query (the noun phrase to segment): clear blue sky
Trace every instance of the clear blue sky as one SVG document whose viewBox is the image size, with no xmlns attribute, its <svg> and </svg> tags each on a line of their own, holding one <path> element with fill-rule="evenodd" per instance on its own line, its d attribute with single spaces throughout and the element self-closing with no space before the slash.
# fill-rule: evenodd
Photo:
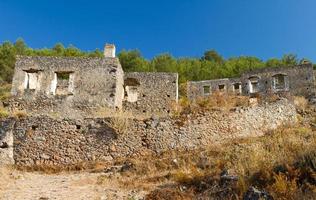
<svg viewBox="0 0 316 200">
<path fill-rule="evenodd" d="M 61 42 L 66 45 L 71 44 L 83 50 L 103 49 L 104 42 L 115 43 L 118 49 L 139 49 L 147 59 L 161 53 L 168 52 L 177 57 L 199 57 L 207 49 L 215 49 L 225 57 L 244 55 L 252 55 L 264 59 L 272 57 L 280 57 L 286 53 L 294 53 L 301 57 L 307 57 L 316 63 L 316 0 L 310 0 L 110 0 L 97 1 L 69 0 L 22 0 L 18 1 L 10 0 L 0 0 L 0 42 L 7 40 L 14 41 L 19 37 L 23 38 L 29 46 L 33 48 L 52 47 L 56 42 Z"/>
</svg>

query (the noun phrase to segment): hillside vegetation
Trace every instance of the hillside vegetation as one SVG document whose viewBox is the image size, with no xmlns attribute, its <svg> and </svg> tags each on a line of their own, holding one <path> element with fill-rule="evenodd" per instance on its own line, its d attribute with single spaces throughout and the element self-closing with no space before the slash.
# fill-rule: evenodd
<svg viewBox="0 0 316 200">
<path fill-rule="evenodd" d="M 284 127 L 258 138 L 247 138 L 239 140 L 229 141 L 225 144 L 220 146 L 211 146 L 207 148 L 190 152 L 169 152 L 157 159 L 149 158 L 136 159 L 130 161 L 133 170 L 123 173 L 122 184 L 126 187 L 158 188 L 149 193 L 146 198 L 150 200 L 220 199 L 243 199 L 249 189 L 253 187 L 262 192 L 272 199 L 282 199 L 293 200 L 312 199 L 316 198 L 316 134 L 309 126 L 303 125 L 288 127 Z"/>
<path fill-rule="evenodd" d="M 124 71 L 164 72 L 175 72 L 179 73 L 179 78 L 180 84 L 190 80 L 203 80 L 227 77 L 234 77 L 239 76 L 242 72 L 257 68 L 295 65 L 306 59 L 298 59 L 295 55 L 291 54 L 284 55 L 281 59 L 273 58 L 263 61 L 257 57 L 247 56 L 234 57 L 225 59 L 218 53 L 214 50 L 206 50 L 200 58 L 176 58 L 167 53 L 161 54 L 149 59 L 144 58 L 139 50 L 122 50 L 118 55 Z M 98 49 L 90 52 L 86 52 L 79 49 L 72 45 L 65 48 L 63 44 L 58 43 L 51 48 L 33 49 L 27 46 L 25 42 L 21 39 L 17 39 L 15 43 L 7 42 L 0 43 L 0 83 L 3 82 L 10 83 L 12 79 L 15 60 L 15 55 L 42 56 L 54 56 L 77 57 L 103 57 L 103 52 Z"/>
</svg>

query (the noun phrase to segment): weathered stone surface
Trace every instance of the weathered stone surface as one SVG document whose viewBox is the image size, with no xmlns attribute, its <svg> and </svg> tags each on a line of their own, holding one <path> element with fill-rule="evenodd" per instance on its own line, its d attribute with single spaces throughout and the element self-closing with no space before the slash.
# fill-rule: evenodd
<svg viewBox="0 0 316 200">
<path fill-rule="evenodd" d="M 172 104 L 178 101 L 178 74 L 174 73 L 151 73 L 133 72 L 131 73 L 125 73 L 124 78 L 125 79 L 124 84 L 125 89 L 134 83 L 135 93 L 137 93 L 137 102 L 129 102 L 127 96 L 125 96 L 123 104 L 125 110 L 129 110 L 135 113 L 148 114 L 155 113 L 159 113 L 166 114 L 170 113 Z M 128 80 L 134 80 L 130 85 Z M 124 95 L 128 95 L 127 93 Z"/>
<path fill-rule="evenodd" d="M 313 72 L 313 68 L 312 64 L 302 64 L 302 65 L 287 67 L 275 67 L 258 69 L 243 73 L 240 78 L 231 78 L 211 80 L 195 81 L 189 81 L 187 91 L 188 97 L 193 100 L 199 97 L 207 96 L 211 94 L 212 92 L 217 91 L 228 93 L 240 94 L 248 96 L 255 95 L 267 96 L 268 98 L 273 93 L 281 95 L 290 95 L 303 96 L 307 98 L 313 98 L 315 95 L 315 76 Z M 257 78 L 256 91 L 252 91 L 254 86 L 249 86 L 251 85 L 250 80 L 252 78 Z M 277 81 L 273 78 L 279 75 L 283 77 L 279 82 L 279 86 L 284 86 L 280 88 L 275 86 Z"/>
<path fill-rule="evenodd" d="M 15 71 L 12 84 L 12 99 L 6 103 L 11 110 L 25 110 L 33 115 L 38 114 L 49 114 L 53 116 L 64 118 L 65 117 L 76 119 L 90 117 L 99 109 L 111 109 L 112 112 L 118 109 L 122 109 L 124 103 L 124 110 L 131 111 L 136 114 L 146 114 L 159 113 L 168 114 L 173 103 L 178 100 L 178 74 L 174 73 L 145 73 L 137 72 L 124 74 L 123 70 L 118 59 L 114 57 L 96 58 L 52 57 L 40 57 L 18 56 L 15 67 Z"/>
<path fill-rule="evenodd" d="M 296 111 L 294 106 L 285 99 L 274 103 L 261 105 L 256 107 L 244 108 L 243 112 L 237 111 L 226 112 L 218 111 L 207 112 L 189 116 L 179 125 L 179 119 L 168 117 L 156 119 L 152 118 L 145 120 L 129 119 L 129 125 L 124 133 L 117 133 L 110 125 L 111 118 L 97 119 L 92 118 L 81 120 L 78 127 L 78 120 L 66 119 L 54 119 L 47 116 L 29 117 L 15 121 L 13 118 L 0 123 L 16 123 L 12 130 L 14 141 L 14 160 L 19 165 L 31 165 L 35 163 L 59 165 L 73 164 L 90 161 L 101 161 L 110 162 L 111 158 L 135 156 L 135 155 L 156 154 L 170 150 L 189 150 L 204 147 L 216 143 L 221 143 L 236 138 L 262 135 L 265 131 L 276 128 L 281 125 L 296 122 Z M 4 130 L 1 126 L 1 134 Z"/>
<path fill-rule="evenodd" d="M 64 114 L 64 116 L 72 114 L 77 110 L 79 111 L 83 110 L 81 106 L 86 108 L 99 106 L 103 106 L 113 108 L 122 106 L 123 86 L 123 71 L 118 58 L 91 58 L 61 57 L 40 57 L 18 56 L 15 66 L 15 71 L 12 84 L 12 94 L 15 98 L 14 102 L 24 107 L 24 109 L 34 112 L 38 110 L 42 110 L 42 114 L 48 111 Z M 67 113 L 63 113 L 69 110 L 71 110 Z"/>
<path fill-rule="evenodd" d="M 14 164 L 13 153 L 13 133 L 15 121 L 13 120 L 9 120 L 7 121 L 0 121 L 0 165 L 9 165 Z"/>
</svg>

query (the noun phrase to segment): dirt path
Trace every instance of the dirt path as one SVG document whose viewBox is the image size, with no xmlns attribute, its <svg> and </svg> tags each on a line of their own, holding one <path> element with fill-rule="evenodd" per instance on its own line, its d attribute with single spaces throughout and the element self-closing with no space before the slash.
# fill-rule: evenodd
<svg viewBox="0 0 316 200">
<path fill-rule="evenodd" d="M 143 191 L 137 191 L 129 190 L 119 187 L 115 178 L 101 178 L 107 176 L 103 173 L 90 173 L 86 172 L 74 173 L 65 173 L 49 175 L 46 174 L 12 171 L 9 176 L 9 180 L 4 180 L 6 185 L 0 188 L 0 200 L 44 200 L 48 199 L 61 200 L 108 200 L 123 199 L 132 200 L 141 199 L 145 195 Z"/>
</svg>

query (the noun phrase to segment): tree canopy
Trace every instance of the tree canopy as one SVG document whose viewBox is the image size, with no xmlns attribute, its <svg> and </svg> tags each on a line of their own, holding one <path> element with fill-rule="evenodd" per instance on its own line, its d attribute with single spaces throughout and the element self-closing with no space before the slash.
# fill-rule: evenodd
<svg viewBox="0 0 316 200">
<path fill-rule="evenodd" d="M 133 50 L 122 50 L 118 55 L 119 58 L 124 71 L 133 72 L 174 72 L 179 74 L 179 79 L 180 83 L 192 80 L 203 80 L 230 77 L 238 77 L 242 73 L 246 71 L 258 68 L 269 67 L 286 66 L 295 65 L 307 60 L 306 58 L 298 59 L 296 55 L 292 54 L 286 54 L 281 59 L 273 58 L 264 61 L 258 58 L 250 56 L 246 56 L 234 57 L 225 59 L 214 49 L 205 51 L 201 58 L 176 58 L 168 53 L 158 55 L 151 59 L 144 58 L 139 50 L 135 49 Z M 102 57 L 103 53 L 98 48 L 90 52 L 86 52 L 79 49 L 72 45 L 66 47 L 62 44 L 58 43 L 51 48 L 33 49 L 27 46 L 23 39 L 19 38 L 15 43 L 7 42 L 0 43 L 0 82 L 6 82 L 10 83 L 12 79 L 16 55 L 41 56 L 54 56 L 77 57 Z"/>
</svg>

